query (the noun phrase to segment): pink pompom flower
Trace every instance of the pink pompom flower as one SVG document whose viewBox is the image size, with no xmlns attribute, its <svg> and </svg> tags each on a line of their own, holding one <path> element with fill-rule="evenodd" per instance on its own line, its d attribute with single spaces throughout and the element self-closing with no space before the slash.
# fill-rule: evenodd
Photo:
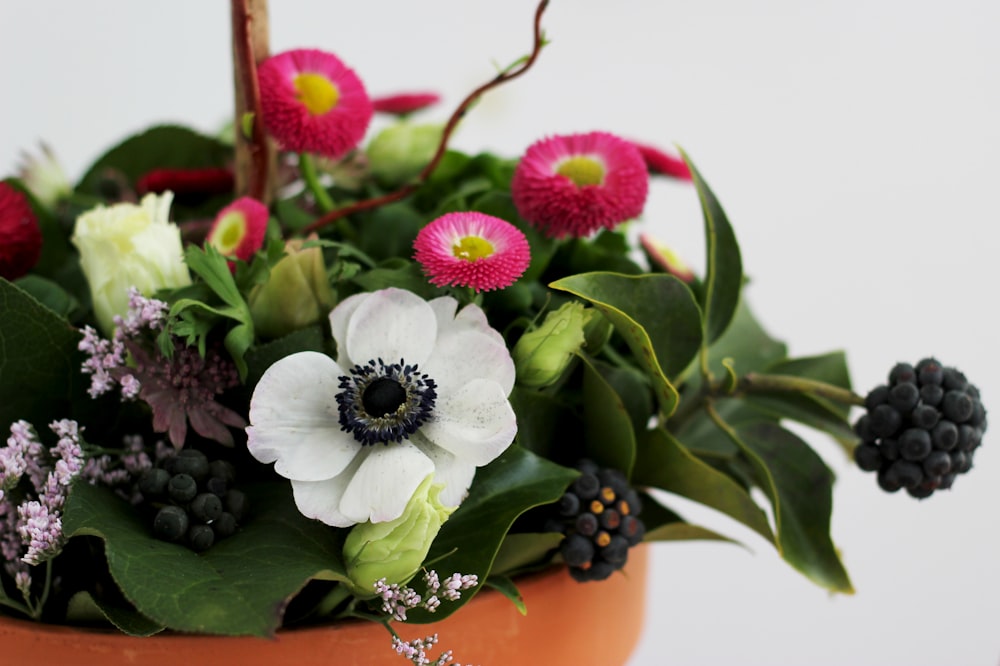
<svg viewBox="0 0 1000 666">
<path fill-rule="evenodd" d="M 516 168 L 511 187 L 514 202 L 521 216 L 551 237 L 586 236 L 602 228 L 610 229 L 642 212 L 648 192 L 648 174 L 644 160 L 635 144 L 605 132 L 592 132 L 583 134 L 559 135 L 540 140 L 529 147 Z"/>
<path fill-rule="evenodd" d="M 258 250 L 262 247 L 269 217 L 268 209 L 264 204 L 250 197 L 241 197 L 221 210 L 217 215 L 205 243 L 212 245 L 224 256 L 237 258 L 248 262 Z"/>
<path fill-rule="evenodd" d="M 39 225 L 26 196 L 7 183 L 0 181 L 0 276 L 11 281 L 23 276 L 33 268 L 40 258 L 43 239 Z"/>
<path fill-rule="evenodd" d="M 522 275 L 530 263 L 530 250 L 528 242 L 523 233 L 511 224 L 499 218 L 477 212 L 455 212 L 439 217 L 422 228 L 414 241 L 415 259 L 423 268 L 431 283 L 437 286 L 468 286 L 478 292 L 508 287 Z"/>
<path fill-rule="evenodd" d="M 653 146 L 644 143 L 634 142 L 643 158 L 648 169 L 651 174 L 662 175 L 688 181 L 692 179 L 691 173 L 686 163 L 679 157 L 667 153 Z"/>
<path fill-rule="evenodd" d="M 423 109 L 439 102 L 441 98 L 437 93 L 429 92 L 409 92 L 378 97 L 372 99 L 374 111 L 384 113 L 398 115 L 406 115 Z"/>
<path fill-rule="evenodd" d="M 274 55 L 260 64 L 258 71 L 264 125 L 285 149 L 297 152 L 309 152 L 337 159 L 356 147 L 363 138 L 373 114 L 372 104 L 362 83 L 355 73 L 333 54 L 313 49 L 297 49 Z"/>
</svg>

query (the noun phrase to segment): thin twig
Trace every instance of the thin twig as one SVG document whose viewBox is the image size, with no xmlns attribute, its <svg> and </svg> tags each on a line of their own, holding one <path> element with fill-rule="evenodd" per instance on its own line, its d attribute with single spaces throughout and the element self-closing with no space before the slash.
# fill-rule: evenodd
<svg viewBox="0 0 1000 666">
<path fill-rule="evenodd" d="M 257 18 L 249 7 L 250 0 L 232 0 L 231 5 L 232 28 L 237 95 L 236 142 L 244 142 L 250 157 L 248 179 L 239 185 L 246 188 L 246 195 L 266 203 L 269 161 L 265 134 L 262 122 L 260 92 L 257 76 L 257 65 L 251 24 L 255 20 L 266 21 L 266 14 Z M 243 113 L 252 113 L 252 121 L 249 136 L 244 135 L 242 117 Z"/>
<path fill-rule="evenodd" d="M 304 229 L 304 233 L 311 233 L 337 220 L 353 213 L 378 207 L 402 199 L 419 188 L 435 170 L 444 155 L 451 136 L 458 124 L 470 107 L 487 91 L 522 75 L 533 66 L 544 44 L 541 26 L 541 18 L 550 0 L 541 0 L 536 11 L 534 21 L 534 41 L 531 53 L 520 66 L 500 73 L 492 79 L 472 91 L 458 106 L 450 117 L 443 131 L 437 150 L 430 161 L 413 181 L 390 193 L 351 204 L 325 214 Z"/>
</svg>

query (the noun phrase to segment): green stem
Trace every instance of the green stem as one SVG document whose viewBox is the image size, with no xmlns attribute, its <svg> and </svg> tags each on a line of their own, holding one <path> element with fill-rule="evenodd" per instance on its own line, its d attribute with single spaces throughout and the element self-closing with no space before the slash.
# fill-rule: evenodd
<svg viewBox="0 0 1000 666">
<path fill-rule="evenodd" d="M 847 405 L 864 406 L 864 398 L 848 389 L 816 380 L 788 375 L 776 375 L 749 373 L 737 381 L 736 391 L 749 393 L 758 392 L 785 392 L 809 394 Z"/>
<path fill-rule="evenodd" d="M 36 611 L 37 612 L 36 619 L 40 619 L 41 615 L 51 591 L 52 581 L 53 575 L 52 577 L 53 559 L 46 560 L 45 577 L 42 592 L 37 602 Z"/>
<path fill-rule="evenodd" d="M 327 213 L 332 211 L 337 207 L 327 191 L 319 181 L 315 165 L 311 155 L 304 153 L 299 153 L 299 162 L 300 172 L 306 184 L 323 213 Z"/>
<path fill-rule="evenodd" d="M 321 617 L 329 615 L 346 600 L 352 596 L 346 585 L 342 584 L 338 584 L 322 599 L 315 609 L 315 613 Z"/>
<path fill-rule="evenodd" d="M 30 617 L 35 617 L 33 610 L 26 605 L 18 602 L 11 599 L 1 592 L 0 593 L 0 605 L 17 611 Z"/>
</svg>

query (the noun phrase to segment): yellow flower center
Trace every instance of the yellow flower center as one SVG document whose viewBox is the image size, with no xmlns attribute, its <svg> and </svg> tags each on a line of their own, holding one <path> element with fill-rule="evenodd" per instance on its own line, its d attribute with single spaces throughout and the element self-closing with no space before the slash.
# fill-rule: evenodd
<svg viewBox="0 0 1000 666">
<path fill-rule="evenodd" d="M 224 216 L 219 222 L 210 241 L 219 251 L 224 256 L 233 255 L 240 244 L 246 232 L 246 222 L 242 213 L 237 211 L 232 211 Z"/>
<path fill-rule="evenodd" d="M 473 261 L 491 256 L 495 250 L 492 244 L 478 236 L 465 236 L 459 240 L 457 244 L 453 245 L 452 250 L 454 256 L 467 261 Z"/>
<path fill-rule="evenodd" d="M 556 170 L 557 173 L 570 179 L 579 187 L 590 185 L 598 185 L 602 183 L 605 171 L 601 163 L 594 158 L 583 156 L 573 156 L 560 163 Z"/>
<path fill-rule="evenodd" d="M 325 76 L 315 73 L 301 73 L 294 78 L 293 84 L 297 92 L 297 99 L 314 115 L 323 115 L 335 107 L 339 100 L 339 92 L 335 85 Z"/>
</svg>

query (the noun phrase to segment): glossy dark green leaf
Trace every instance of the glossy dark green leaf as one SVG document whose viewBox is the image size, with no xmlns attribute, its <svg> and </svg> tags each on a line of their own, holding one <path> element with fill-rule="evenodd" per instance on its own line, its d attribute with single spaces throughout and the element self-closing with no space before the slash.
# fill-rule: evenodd
<svg viewBox="0 0 1000 666">
<path fill-rule="evenodd" d="M 631 419 L 626 405 L 590 359 L 581 354 L 583 370 L 583 403 L 582 416 L 584 424 L 584 449 L 580 457 L 587 457 L 602 467 L 609 467 L 621 470 L 630 478 L 636 455 L 636 441 Z"/>
<path fill-rule="evenodd" d="M 699 197 L 704 219 L 707 257 L 702 299 L 701 303 L 704 315 L 706 344 L 710 344 L 722 336 L 729 325 L 737 308 L 743 279 L 740 251 L 733 229 L 716 197 L 687 154 L 682 152 L 682 156 L 688 166 Z"/>
<path fill-rule="evenodd" d="M 638 440 L 637 458 L 633 476 L 633 483 L 666 490 L 717 510 L 746 525 L 769 541 L 774 543 L 774 537 L 765 514 L 752 499 L 747 491 L 731 478 L 702 461 L 685 449 L 683 445 L 662 429 L 645 432 Z"/>
<path fill-rule="evenodd" d="M 567 406 L 549 394 L 536 390 L 515 386 L 508 398 L 517 416 L 518 430 L 516 442 L 521 446 L 543 457 L 551 457 L 551 453 L 558 443 L 557 434 L 561 432 L 560 425 L 572 416 Z"/>
<path fill-rule="evenodd" d="M 769 335 L 758 322 L 745 299 L 741 299 L 732 323 L 726 331 L 709 349 L 709 367 L 714 376 L 721 376 L 725 371 L 722 361 L 730 358 L 737 375 L 765 370 L 786 357 L 786 346 Z M 738 453 L 738 449 L 692 401 L 702 385 L 703 379 L 699 373 L 691 372 L 685 384 L 687 390 L 678 410 L 668 423 L 668 428 L 691 450 L 701 455 L 716 457 L 732 457 Z M 716 406 L 730 424 L 752 419 L 761 419 L 761 413 L 738 400 L 719 400 Z"/>
<path fill-rule="evenodd" d="M 545 556 L 559 546 L 564 537 L 561 533 L 555 532 L 510 533 L 505 537 L 492 566 L 490 573 L 491 577 L 495 575 L 503 575 L 508 576 L 528 569 L 537 568 L 538 564 L 546 561 Z"/>
<path fill-rule="evenodd" d="M 681 372 L 694 358 L 700 347 L 702 339 L 701 317 L 699 309 L 690 291 L 685 284 L 673 276 L 660 274 L 630 276 L 611 273 L 588 273 L 566 277 L 551 283 L 550 287 L 571 293 L 593 304 L 613 323 L 618 333 L 626 340 L 634 355 L 652 380 L 656 395 L 664 414 L 670 415 L 678 403 L 678 393 L 669 378 Z"/>
<path fill-rule="evenodd" d="M 11 423 L 20 419 L 27 420 L 40 429 L 53 420 L 72 416 L 68 403 L 78 392 L 80 385 L 79 369 L 83 358 L 76 348 L 81 334 L 61 317 L 19 287 L 0 277 L 0 440 L 5 440 Z"/>
<path fill-rule="evenodd" d="M 434 561 L 434 568 L 442 577 L 453 573 L 474 574 L 484 581 L 509 527 L 517 517 L 530 508 L 558 500 L 573 479 L 578 475 L 576 471 L 557 465 L 518 446 L 514 445 L 492 463 L 478 470 L 468 497 L 443 526 L 431 549 L 428 560 Z M 464 605 L 474 594 L 465 592 L 460 601 L 442 604 L 434 615 L 418 609 L 408 613 L 408 621 L 423 623 L 442 619 Z"/>
<path fill-rule="evenodd" d="M 29 274 L 17 280 L 15 284 L 33 297 L 40 303 L 62 318 L 67 319 L 80 312 L 80 305 L 78 300 L 54 281 L 37 275 Z"/>
<path fill-rule="evenodd" d="M 516 607 L 521 615 L 527 615 L 527 607 L 521 594 L 516 585 L 510 578 L 503 576 L 491 576 L 486 585 L 491 588 L 496 590 L 509 599 Z"/>
<path fill-rule="evenodd" d="M 232 147 L 221 142 L 214 138 L 205 136 L 185 127 L 164 125 L 152 128 L 128 138 L 100 157 L 89 169 L 79 183 L 78 190 L 92 194 L 99 194 L 100 183 L 110 169 L 123 177 L 133 186 L 138 178 L 154 169 L 224 167 L 232 158 Z"/>
<path fill-rule="evenodd" d="M 642 510 L 639 516 L 646 529 L 644 541 L 705 540 L 713 540 L 724 541 L 740 545 L 736 541 L 702 526 L 691 524 L 647 494 L 642 494 Z"/>
<path fill-rule="evenodd" d="M 761 487 L 771 500 L 774 510 L 778 549 L 784 559 L 816 583 L 835 592 L 852 593 L 853 588 L 830 537 L 833 474 L 814 451 L 797 436 L 773 423 L 762 422 L 737 427 L 729 433 L 754 466 Z"/>
<path fill-rule="evenodd" d="M 198 554 L 181 545 L 154 539 L 149 526 L 141 520 L 134 508 L 107 489 L 80 483 L 73 486 L 64 514 L 64 529 L 67 536 L 88 535 L 103 538 L 109 571 L 125 597 L 146 617 L 171 629 L 188 632 L 220 634 L 270 636 L 279 628 L 285 603 L 311 579 L 346 580 L 335 530 L 303 517 L 295 507 L 286 482 L 248 489 L 252 512 L 238 533 L 213 545 L 206 553 Z"/>
</svg>

